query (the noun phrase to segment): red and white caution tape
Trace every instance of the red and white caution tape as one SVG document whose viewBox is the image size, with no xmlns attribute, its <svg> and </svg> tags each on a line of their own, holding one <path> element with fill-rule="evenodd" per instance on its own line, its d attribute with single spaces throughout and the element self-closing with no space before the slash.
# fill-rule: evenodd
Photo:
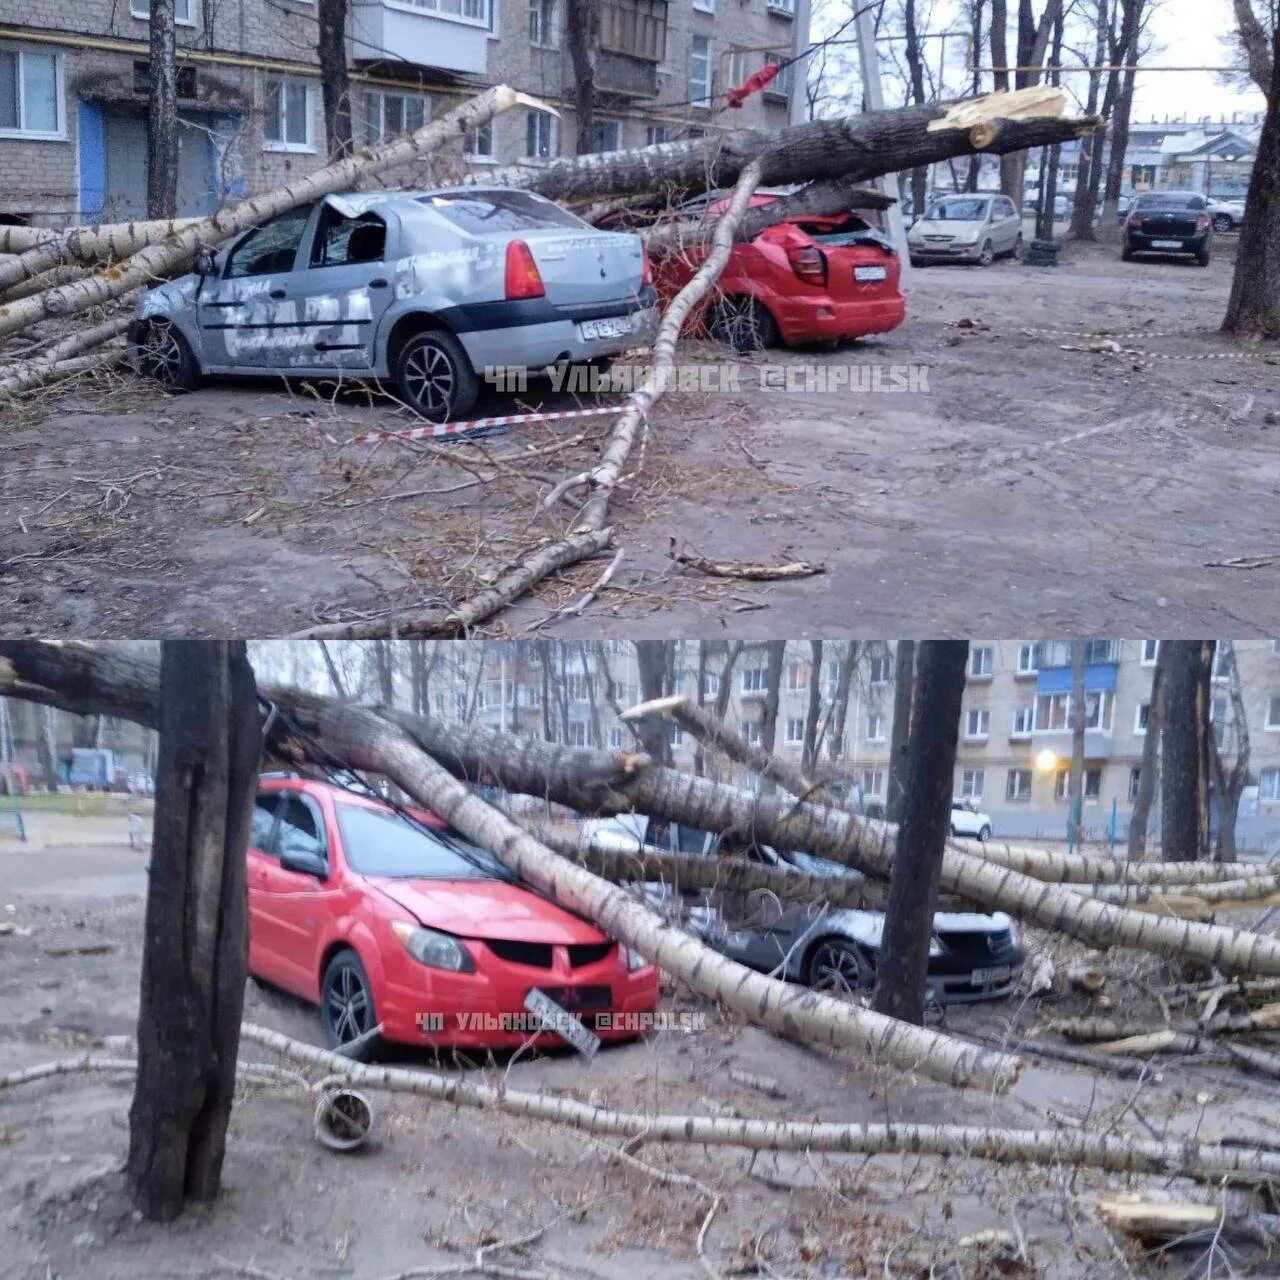
<svg viewBox="0 0 1280 1280">
<path fill-rule="evenodd" d="M 560 420 L 594 416 L 615 415 L 624 411 L 625 405 L 495 416 L 472 420 L 432 424 L 396 431 L 365 433 L 351 438 L 347 444 L 367 444 L 392 439 L 413 440 L 463 436 L 497 428 L 530 422 Z"/>
</svg>

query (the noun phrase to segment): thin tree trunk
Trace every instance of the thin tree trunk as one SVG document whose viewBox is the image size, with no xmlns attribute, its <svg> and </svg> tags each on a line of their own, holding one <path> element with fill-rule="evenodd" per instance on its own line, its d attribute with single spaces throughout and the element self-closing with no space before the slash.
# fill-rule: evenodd
<svg viewBox="0 0 1280 1280">
<path fill-rule="evenodd" d="M 665 696 L 670 690 L 667 683 L 668 650 L 673 642 L 658 640 L 638 640 L 635 644 L 641 699 L 645 701 Z M 655 763 L 666 765 L 671 761 L 670 727 L 662 722 L 654 720 L 641 724 L 639 731 L 646 752 Z"/>
<path fill-rule="evenodd" d="M 769 756 L 775 755 L 778 715 L 785 655 L 785 641 L 776 640 L 766 643 L 766 677 L 767 687 L 760 720 L 760 745 L 763 752 Z M 773 790 L 773 779 L 767 775 L 762 780 L 762 790 L 766 795 Z"/>
<path fill-rule="evenodd" d="M 808 777 L 814 776 L 818 759 L 818 726 L 821 713 L 821 687 L 824 644 L 822 640 L 816 639 L 810 642 L 811 656 L 806 713 L 804 723 L 802 757 L 802 769 Z"/>
<path fill-rule="evenodd" d="M 1207 855 L 1207 790 L 1202 755 L 1204 716 L 1202 671 L 1205 642 L 1197 640 L 1162 640 L 1160 655 L 1165 664 L 1161 779 L 1162 804 L 1161 837 L 1163 859 L 1167 862 L 1199 861 Z"/>
<path fill-rule="evenodd" d="M 1164 646 L 1161 645 L 1152 679 L 1147 723 L 1139 772 L 1137 792 L 1134 799 L 1126 847 L 1131 856 L 1145 854 L 1152 804 L 1155 796 L 1163 718 L 1163 680 L 1165 665 L 1163 660 Z"/>
<path fill-rule="evenodd" d="M 160 751 L 138 1025 L 138 1078 L 131 1111 L 127 1177 L 134 1204 L 148 1218 L 164 1221 L 177 1217 L 187 1200 L 212 1200 L 218 1190 L 233 1095 L 247 961 L 246 845 L 261 744 L 254 679 L 242 642 L 164 641 L 159 674 Z"/>
<path fill-rule="evenodd" d="M 912 728 L 916 648 L 914 640 L 899 640 L 896 647 L 895 660 L 894 698 L 889 753 L 886 799 L 886 818 L 893 823 L 902 821 L 907 788 L 912 782 L 912 770 L 908 760 L 909 744 Z"/>
<path fill-rule="evenodd" d="M 920 645 L 917 695 L 907 754 L 907 789 L 892 867 L 889 900 L 878 958 L 873 1008 L 880 1013 L 918 1025 L 923 1024 L 928 961 L 943 858 L 949 829 L 959 723 L 969 648 L 968 641 L 923 641 Z"/>
<path fill-rule="evenodd" d="M 352 109 L 346 38 L 348 0 L 318 0 L 318 27 L 317 52 L 320 66 L 327 149 L 331 160 L 341 159 L 351 153 L 353 146 Z"/>
<path fill-rule="evenodd" d="M 58 711 L 51 707 L 42 707 L 39 711 L 36 725 L 37 753 L 46 789 L 50 794 L 58 792 L 60 781 L 56 757 L 57 749 L 57 738 L 56 734 Z"/>
<path fill-rule="evenodd" d="M 1096 155 L 1101 149 L 1101 140 L 1097 134 L 1081 140 L 1069 236 L 1075 240 L 1092 241 L 1096 239 L 1094 228 L 1096 194 L 1096 183 L 1090 183 L 1096 166 Z M 1100 68 L 1105 62 L 1107 29 L 1109 24 L 1108 7 L 1109 0 L 1098 0 L 1094 15 L 1095 22 L 1094 65 Z M 1103 76 L 1100 70 L 1089 73 L 1086 106 L 1086 114 L 1096 114 Z"/>
<path fill-rule="evenodd" d="M 1227 770 L 1219 742 L 1211 727 L 1209 735 L 1210 756 L 1218 809 L 1218 835 L 1214 851 L 1217 861 L 1225 863 L 1235 862 L 1237 854 L 1235 830 L 1243 791 L 1249 780 L 1251 743 L 1247 716 L 1234 641 L 1220 641 L 1222 659 L 1220 666 L 1227 678 L 1232 716 L 1230 728 L 1236 739 L 1231 769 Z"/>
<path fill-rule="evenodd" d="M 147 176 L 147 215 L 151 220 L 176 218 L 179 139 L 174 0 L 151 0 L 149 24 L 149 96 L 147 126 L 148 171 Z"/>
<path fill-rule="evenodd" d="M 347 693 L 341 674 L 333 658 L 326 642 L 322 640 L 317 642 L 325 663 L 328 674 L 335 693 L 340 697 L 345 697 Z"/>
<path fill-rule="evenodd" d="M 566 0 L 565 12 L 566 36 L 575 84 L 573 95 L 576 123 L 576 154 L 580 156 L 594 151 L 595 71 L 593 58 L 595 7 L 593 0 Z"/>
<path fill-rule="evenodd" d="M 1072 752 L 1070 767 L 1068 793 L 1069 812 L 1068 823 L 1069 842 L 1074 849 L 1079 847 L 1083 811 L 1086 702 L 1084 652 L 1085 641 L 1077 639 L 1072 642 L 1072 663 L 1073 685 L 1071 704 Z"/>
<path fill-rule="evenodd" d="M 1115 239 L 1120 235 L 1116 214 L 1122 187 L 1136 72 L 1131 69 L 1118 73 L 1115 96 L 1109 120 L 1109 151 L 1100 228 L 1104 239 Z M 1137 63 L 1142 12 L 1144 0 L 1121 0 L 1121 24 L 1119 40 L 1113 47 L 1113 59 L 1117 64 L 1132 67 Z"/>
<path fill-rule="evenodd" d="M 923 74 L 923 64 L 917 27 L 916 0 L 903 0 L 905 55 L 908 71 L 910 100 L 916 104 L 923 104 L 926 99 Z M 923 215 L 928 193 L 928 178 L 929 170 L 927 166 L 915 166 L 910 173 L 910 184 L 914 209 L 918 217 Z"/>
<path fill-rule="evenodd" d="M 982 87 L 981 58 L 980 52 L 983 47 L 983 37 L 982 24 L 984 0 L 970 0 L 972 62 L 973 66 L 970 90 L 973 96 L 979 96 Z M 978 192 L 981 169 L 981 157 L 977 153 L 969 156 L 965 189 L 970 192 Z"/>
</svg>

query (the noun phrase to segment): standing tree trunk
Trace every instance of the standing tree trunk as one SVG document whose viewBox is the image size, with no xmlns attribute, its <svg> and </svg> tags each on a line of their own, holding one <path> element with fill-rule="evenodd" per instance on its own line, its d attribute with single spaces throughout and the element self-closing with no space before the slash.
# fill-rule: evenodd
<svg viewBox="0 0 1280 1280">
<path fill-rule="evenodd" d="M 908 749 L 909 785 L 890 875 L 890 890 L 878 960 L 873 1007 L 876 1012 L 918 1025 L 923 1023 L 928 960 L 945 847 L 949 832 L 958 734 L 968 652 L 968 641 L 921 641 L 919 648 L 916 700 Z"/>
<path fill-rule="evenodd" d="M 1068 841 L 1073 849 L 1079 849 L 1083 808 L 1086 705 L 1085 676 L 1085 642 L 1079 638 L 1072 642 L 1072 668 L 1073 678 L 1071 704 L 1072 749 L 1068 793 L 1069 810 L 1068 827 Z"/>
<path fill-rule="evenodd" d="M 1131 815 L 1128 835 L 1127 848 L 1130 855 L 1145 854 L 1151 807 L 1155 794 L 1163 713 L 1163 675 L 1165 668 L 1165 646 L 1161 645 L 1153 673 L 1146 730 L 1139 770 L 1138 784 Z"/>
<path fill-rule="evenodd" d="M 320 65 L 327 149 L 331 161 L 351 154 L 353 147 L 353 135 L 350 82 L 347 58 L 346 31 L 348 0 L 318 0 L 318 26 L 317 53 Z"/>
<path fill-rule="evenodd" d="M 982 88 L 981 58 L 979 54 L 983 44 L 982 22 L 983 16 L 984 0 L 970 0 L 969 8 L 970 24 L 970 47 L 973 51 L 972 60 L 973 66 L 970 90 L 973 96 L 979 96 Z M 981 166 L 981 155 L 976 153 L 969 156 L 965 187 L 966 191 L 976 193 L 979 189 Z"/>
<path fill-rule="evenodd" d="M 317 643 L 325 663 L 328 675 L 334 691 L 340 697 L 347 697 L 347 691 L 341 674 L 325 641 L 320 639 Z"/>
<path fill-rule="evenodd" d="M 1109 120 L 1109 150 L 1100 227 L 1103 239 L 1118 239 L 1121 233 L 1116 216 L 1122 186 L 1135 81 L 1135 68 L 1138 58 L 1140 31 L 1145 0 L 1120 0 L 1121 23 L 1118 38 L 1110 43 L 1112 62 L 1129 69 L 1118 72 Z"/>
<path fill-rule="evenodd" d="M 896 647 L 895 662 L 894 693 L 886 797 L 886 818 L 892 822 L 901 822 L 910 774 L 908 755 L 912 721 L 915 657 L 915 642 L 911 640 L 899 640 Z"/>
<path fill-rule="evenodd" d="M 595 151 L 594 129 L 595 87 L 593 54 L 595 10 L 594 0 L 566 0 L 565 16 L 567 29 L 567 42 L 575 80 L 574 103 L 576 122 L 576 155 L 584 155 Z"/>
<path fill-rule="evenodd" d="M 916 0 L 904 0 L 904 23 L 905 57 L 908 69 L 910 101 L 922 105 L 926 99 L 923 72 L 923 62 L 917 25 Z M 915 217 L 923 217 L 928 195 L 928 178 L 929 170 L 927 166 L 917 166 L 910 171 L 910 181 Z"/>
<path fill-rule="evenodd" d="M 148 172 L 147 177 L 147 217 L 152 220 L 177 218 L 177 197 L 179 130 L 177 111 L 177 85 L 174 0 L 151 0 L 149 24 L 149 99 L 147 125 Z"/>
<path fill-rule="evenodd" d="M 37 754 L 46 789 L 51 795 L 59 790 L 60 779 L 57 766 L 57 743 L 56 730 L 58 711 L 51 707 L 44 707 L 39 710 L 36 727 L 37 745 Z"/>
<path fill-rule="evenodd" d="M 845 754 L 845 745 L 844 741 L 849 703 L 854 673 L 858 659 L 858 641 L 850 640 L 846 644 L 840 663 L 834 702 L 832 710 L 833 728 L 829 740 L 828 754 L 830 759 L 843 758 Z"/>
<path fill-rule="evenodd" d="M 178 1216 L 187 1200 L 210 1200 L 218 1190 L 234 1087 L 247 961 L 246 848 L 261 743 L 256 687 L 243 642 L 164 641 L 160 669 L 160 749 L 138 1026 L 138 1071 L 131 1113 L 127 1178 L 134 1204 L 149 1219 L 166 1221 Z"/>
<path fill-rule="evenodd" d="M 821 681 L 824 644 L 822 640 L 816 639 L 811 642 L 811 662 L 808 689 L 808 697 L 804 725 L 802 759 L 802 769 L 806 776 L 813 780 L 819 756 L 818 728 L 821 711 Z"/>
<path fill-rule="evenodd" d="M 771 757 L 774 753 L 785 651 L 785 641 L 777 640 L 766 643 L 766 675 L 767 687 L 760 720 L 760 745 L 762 750 Z M 770 794 L 775 790 L 775 784 L 771 778 L 765 776 L 761 781 L 761 794 Z"/>
<path fill-rule="evenodd" d="M 1235 737 L 1235 749 L 1231 769 L 1227 770 L 1218 736 L 1210 723 L 1208 741 L 1213 781 L 1218 813 L 1218 832 L 1214 853 L 1218 862 L 1235 862 L 1237 855 L 1235 832 L 1242 792 L 1248 783 L 1251 752 L 1251 742 L 1235 646 L 1231 640 L 1220 641 L 1222 659 L 1220 667 L 1229 682 L 1229 699 L 1232 712 L 1231 729 Z"/>
<path fill-rule="evenodd" d="M 635 645 L 641 700 L 648 701 L 662 697 L 672 692 L 667 680 L 670 667 L 669 652 L 674 642 L 658 640 L 637 640 Z M 649 717 L 639 725 L 639 732 L 646 752 L 656 764 L 669 764 L 671 760 L 670 727 L 657 717 Z"/>
<path fill-rule="evenodd" d="M 1271 78 L 1268 105 L 1254 163 L 1241 228 L 1232 288 L 1223 325 L 1224 331 L 1280 339 L 1280 21 L 1272 39 Z"/>
<path fill-rule="evenodd" d="M 1096 159 L 1101 150 L 1101 139 L 1096 136 L 1081 138 L 1071 219 L 1068 234 L 1073 240 L 1096 241 L 1094 229 L 1095 206 L 1097 191 L 1093 175 L 1096 168 Z M 1096 24 L 1093 54 L 1095 66 L 1101 68 L 1106 57 L 1108 18 L 1108 0 L 1098 0 L 1094 16 Z M 1089 73 L 1087 96 L 1087 113 L 1093 115 L 1097 110 L 1103 72 L 1097 70 Z"/>
<path fill-rule="evenodd" d="M 1040 239 L 1054 240 L 1058 175 L 1060 160 L 1060 144 L 1054 143 L 1048 148 L 1047 163 L 1042 159 L 1046 171 L 1043 185 L 1044 195 L 1042 209 L 1043 229 L 1038 227 L 1037 232 Z M 1059 5 L 1053 26 L 1052 46 L 1050 52 L 1048 82 L 1055 87 L 1059 85 L 1064 21 L 1062 9 Z"/>
<path fill-rule="evenodd" d="M 1197 861 L 1207 856 L 1208 814 L 1207 780 L 1203 755 L 1204 736 L 1203 727 L 1208 711 L 1204 705 L 1203 658 L 1207 643 L 1197 640 L 1161 641 L 1161 660 L 1165 663 L 1161 752 L 1162 848 L 1164 862 Z"/>
</svg>

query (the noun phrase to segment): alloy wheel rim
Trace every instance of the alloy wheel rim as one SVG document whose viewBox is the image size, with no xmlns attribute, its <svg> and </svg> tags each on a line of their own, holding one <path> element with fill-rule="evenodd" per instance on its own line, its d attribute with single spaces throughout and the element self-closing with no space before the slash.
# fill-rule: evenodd
<svg viewBox="0 0 1280 1280">
<path fill-rule="evenodd" d="M 181 365 L 182 355 L 178 340 L 170 326 L 154 324 L 148 327 L 140 349 L 140 363 L 144 374 L 158 381 L 169 383 L 175 382 Z"/>
<path fill-rule="evenodd" d="M 815 955 L 811 966 L 812 974 L 811 985 L 814 989 L 852 992 L 865 989 L 871 985 L 871 976 L 862 957 L 854 949 L 832 944 L 824 944 Z"/>
<path fill-rule="evenodd" d="M 330 985 L 326 1004 L 331 1030 L 338 1043 L 346 1043 L 356 1038 L 369 1029 L 370 1007 L 368 992 L 354 968 L 347 966 L 342 968 L 335 982 Z"/>
<path fill-rule="evenodd" d="M 452 401 L 455 382 L 453 366 L 446 353 L 436 345 L 424 345 L 413 352 L 406 361 L 404 375 L 405 387 L 416 406 L 429 414 L 447 412 Z"/>
</svg>

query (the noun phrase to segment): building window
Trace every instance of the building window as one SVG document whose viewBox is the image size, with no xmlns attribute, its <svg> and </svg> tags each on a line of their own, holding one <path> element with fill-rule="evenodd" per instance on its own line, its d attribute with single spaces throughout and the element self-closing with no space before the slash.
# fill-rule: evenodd
<svg viewBox="0 0 1280 1280">
<path fill-rule="evenodd" d="M 1128 798 L 1131 803 L 1136 800 L 1140 784 L 1141 772 L 1140 766 L 1132 766 L 1129 773 Z"/>
<path fill-rule="evenodd" d="M 1141 665 L 1150 667 L 1155 665 L 1157 661 L 1159 648 L 1159 640 L 1142 640 Z"/>
<path fill-rule="evenodd" d="M 993 669 L 993 649 L 989 646 L 984 646 L 971 649 L 968 674 L 970 678 L 991 678 Z"/>
<path fill-rule="evenodd" d="M 196 25 L 198 15 L 197 0 L 174 0 L 173 6 L 176 25 L 192 26 Z M 132 17 L 143 20 L 150 20 L 150 5 L 149 0 L 130 0 L 130 12 Z"/>
<path fill-rule="evenodd" d="M 985 771 L 980 769 L 967 769 L 962 772 L 961 789 L 962 798 L 977 800 L 982 799 L 985 782 Z"/>
<path fill-rule="evenodd" d="M 1270 732 L 1280 731 L 1280 696 L 1272 695 L 1269 699 L 1265 729 Z"/>
<path fill-rule="evenodd" d="M 1135 707 L 1134 734 L 1141 736 L 1146 735 L 1150 708 L 1150 703 L 1140 703 Z"/>
<path fill-rule="evenodd" d="M 761 734 L 759 722 L 753 721 L 748 721 L 743 726 L 743 735 L 744 739 L 749 745 L 758 746 L 761 740 Z"/>
<path fill-rule="evenodd" d="M 676 726 L 672 726 L 669 735 L 669 743 L 672 749 L 677 749 L 682 747 L 684 739 L 682 730 Z"/>
<path fill-rule="evenodd" d="M 810 675 L 810 667 L 808 663 L 802 662 L 794 662 L 788 665 L 786 687 L 789 692 L 800 692 L 807 689 Z"/>
<path fill-rule="evenodd" d="M 0 48 L 0 136 L 61 137 L 64 131 L 61 86 L 61 68 L 57 55 Z"/>
<path fill-rule="evenodd" d="M 623 746 L 624 738 L 623 730 L 619 727 L 613 726 L 608 731 L 608 745 L 611 750 L 621 750 Z"/>
<path fill-rule="evenodd" d="M 718 696 L 721 688 L 721 679 L 718 674 L 704 671 L 702 685 L 703 698 L 714 698 Z"/>
<path fill-rule="evenodd" d="M 802 719 L 798 718 L 789 718 L 787 722 L 786 731 L 786 742 L 792 744 L 798 744 L 803 742 L 804 738 L 804 723 Z"/>
<path fill-rule="evenodd" d="M 795 0 L 766 0 L 768 11 L 784 16 L 790 17 L 794 15 L 795 7 Z"/>
<path fill-rule="evenodd" d="M 592 132 L 592 153 L 614 152 L 620 150 L 620 122 L 616 120 L 603 119 L 594 121 Z"/>
<path fill-rule="evenodd" d="M 1007 770 L 1006 800 L 1013 802 L 1026 802 L 1030 800 L 1032 789 L 1032 771 L 1028 769 L 1011 769 Z"/>
<path fill-rule="evenodd" d="M 883 714 L 876 712 L 872 712 L 867 715 L 867 728 L 866 741 L 871 742 L 883 742 L 885 738 L 885 718 Z"/>
<path fill-rule="evenodd" d="M 373 145 L 398 134 L 418 131 L 430 118 L 429 101 L 422 96 L 382 92 L 366 92 L 363 96 L 365 120 L 365 145 Z"/>
<path fill-rule="evenodd" d="M 745 694 L 762 694 L 768 692 L 767 675 L 767 669 L 762 667 L 744 668 L 741 674 L 741 691 Z"/>
<path fill-rule="evenodd" d="M 1040 732 L 1063 732 L 1072 730 L 1071 695 L 1063 693 L 1048 695 L 1038 695 L 1036 705 L 1035 731 Z M 1111 733 L 1114 705 L 1114 695 L 1111 691 L 1086 691 L 1085 704 L 1085 729 Z"/>
<path fill-rule="evenodd" d="M 1095 802 L 1099 799 L 1101 787 L 1101 770 L 1097 768 L 1083 770 L 1083 797 L 1086 802 Z M 1055 800 L 1064 800 L 1068 798 L 1069 779 L 1070 771 L 1064 768 L 1057 771 L 1055 777 Z"/>
<path fill-rule="evenodd" d="M 460 18 L 492 28 L 488 0 L 397 0 L 398 3 L 437 13 L 445 17 Z"/>
<path fill-rule="evenodd" d="M 689 70 L 689 98 L 692 106 L 710 107 L 712 82 L 711 41 L 709 37 L 696 35 L 692 37 Z"/>
<path fill-rule="evenodd" d="M 1086 665 L 1092 665 L 1112 662 L 1116 660 L 1114 641 L 1093 639 L 1085 642 L 1084 659 Z"/>
<path fill-rule="evenodd" d="M 869 682 L 873 685 L 883 685 L 889 683 L 890 677 L 890 656 L 884 652 L 871 655 L 869 667 Z"/>
<path fill-rule="evenodd" d="M 695 10 L 707 13 L 714 13 L 715 9 L 715 0 L 692 0 L 692 6 Z"/>
<path fill-rule="evenodd" d="M 529 41 L 532 45 L 546 47 L 555 47 L 555 0 L 530 0 L 528 14 Z"/>
<path fill-rule="evenodd" d="M 1020 676 L 1027 676 L 1037 674 L 1040 664 L 1040 645 L 1033 643 L 1019 645 L 1016 669 L 1016 674 Z"/>
<path fill-rule="evenodd" d="M 965 738 L 970 739 L 977 739 L 984 740 L 988 738 L 990 714 L 988 709 L 969 709 L 966 716 Z"/>
<path fill-rule="evenodd" d="M 466 146 L 466 156 L 469 161 L 486 163 L 494 161 L 494 154 L 492 121 L 488 121 L 467 135 Z"/>
<path fill-rule="evenodd" d="M 582 673 L 569 673 L 566 678 L 566 688 L 568 698 L 573 701 L 589 701 L 591 697 L 591 690 L 590 683 L 586 675 Z"/>
<path fill-rule="evenodd" d="M 573 747 L 586 747 L 588 743 L 588 727 L 586 721 L 569 721 L 566 741 L 566 745 Z"/>
<path fill-rule="evenodd" d="M 865 796 L 881 797 L 884 793 L 884 771 L 880 769 L 868 769 L 862 772 L 862 791 Z"/>
<path fill-rule="evenodd" d="M 669 130 L 667 125 L 650 125 L 646 127 L 646 145 L 650 146 L 666 142 L 668 140 Z"/>
<path fill-rule="evenodd" d="M 541 690 L 539 686 L 534 684 L 523 686 L 525 705 L 531 708 L 540 708 L 541 704 Z"/>
<path fill-rule="evenodd" d="M 1030 706 L 1015 708 L 1010 735 L 1011 738 L 1026 738 L 1030 736 L 1033 728 L 1034 718 L 1034 708 Z"/>
<path fill-rule="evenodd" d="M 552 158 L 558 155 L 558 119 L 549 113 L 540 111 L 528 111 L 526 115 L 526 157 L 540 159 Z"/>
<path fill-rule="evenodd" d="M 1259 796 L 1262 801 L 1271 802 L 1280 801 L 1280 768 L 1269 768 L 1261 770 L 1259 777 Z"/>
<path fill-rule="evenodd" d="M 314 151 L 314 141 L 311 103 L 312 95 L 310 85 L 304 81 L 290 78 L 271 78 L 266 82 L 264 137 L 265 150 L 308 152 Z"/>
</svg>

